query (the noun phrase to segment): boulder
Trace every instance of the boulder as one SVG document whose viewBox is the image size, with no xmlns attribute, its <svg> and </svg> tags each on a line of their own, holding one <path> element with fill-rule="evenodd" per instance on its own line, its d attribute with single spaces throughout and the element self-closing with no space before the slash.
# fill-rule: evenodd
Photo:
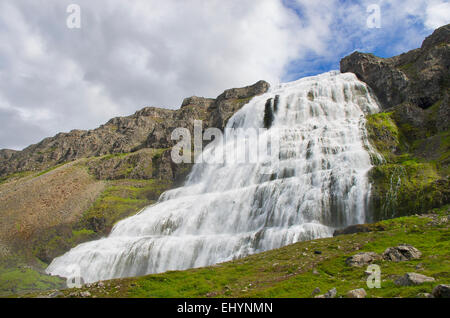
<svg viewBox="0 0 450 318">
<path fill-rule="evenodd" d="M 313 298 L 335 298 L 337 294 L 337 292 L 336 288 L 333 288 L 323 295 L 318 295 Z"/>
<path fill-rule="evenodd" d="M 80 292 L 80 296 L 83 297 L 91 297 L 91 293 L 87 291 L 83 291 L 85 292 Z"/>
<path fill-rule="evenodd" d="M 319 287 L 318 287 L 314 289 L 311 295 L 314 296 L 318 294 L 320 294 L 321 291 Z"/>
<path fill-rule="evenodd" d="M 440 284 L 433 289 L 432 294 L 435 298 L 450 298 L 450 285 Z"/>
<path fill-rule="evenodd" d="M 421 274 L 415 273 L 406 273 L 405 275 L 401 277 L 394 281 L 394 283 L 398 286 L 410 286 L 424 284 L 422 283 L 434 282 L 435 280 L 434 278 L 426 276 Z"/>
<path fill-rule="evenodd" d="M 336 288 L 332 288 L 332 289 L 328 291 L 325 295 L 325 298 L 335 298 L 337 294 L 337 292 Z"/>
<path fill-rule="evenodd" d="M 402 261 L 406 261 L 420 258 L 422 254 L 419 250 L 412 246 L 408 244 L 402 244 L 395 247 L 391 247 L 385 250 L 383 254 L 383 259 L 390 261 L 398 262 Z"/>
<path fill-rule="evenodd" d="M 364 298 L 368 295 L 367 294 L 364 288 L 362 288 L 358 289 L 352 290 L 347 293 L 347 297 L 350 298 Z"/>
<path fill-rule="evenodd" d="M 376 253 L 372 252 L 362 252 L 357 254 L 356 254 L 346 259 L 346 264 L 353 267 L 360 267 L 368 265 L 372 263 L 377 260 L 381 260 L 381 256 Z"/>
</svg>

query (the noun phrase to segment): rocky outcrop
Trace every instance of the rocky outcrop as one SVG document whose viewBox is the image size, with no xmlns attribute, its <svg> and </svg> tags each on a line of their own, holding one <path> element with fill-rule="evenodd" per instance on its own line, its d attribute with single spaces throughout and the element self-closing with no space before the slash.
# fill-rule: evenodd
<svg viewBox="0 0 450 318">
<path fill-rule="evenodd" d="M 435 298 L 450 298 L 450 285 L 440 284 L 433 289 L 432 294 Z"/>
<path fill-rule="evenodd" d="M 373 252 L 363 252 L 352 256 L 346 259 L 346 264 L 349 266 L 356 267 L 360 267 L 368 265 L 376 261 L 381 259 L 381 256 Z"/>
<path fill-rule="evenodd" d="M 210 127 L 215 127 L 223 129 L 230 117 L 253 97 L 265 93 L 269 88 L 269 84 L 264 81 L 259 81 L 253 85 L 241 88 L 236 88 L 227 90 L 218 97 L 215 102 L 210 107 L 211 115 L 208 121 Z"/>
<path fill-rule="evenodd" d="M 382 105 L 385 109 L 404 103 L 410 103 L 424 109 L 428 108 L 443 98 L 449 88 L 450 49 L 450 24 L 438 29 L 424 41 L 421 48 L 390 58 L 380 58 L 368 53 L 355 52 L 341 60 L 341 72 L 351 72 L 356 74 L 358 78 L 367 83 L 373 90 Z"/>
<path fill-rule="evenodd" d="M 400 286 L 407 286 L 420 285 L 426 283 L 434 282 L 435 280 L 434 278 L 426 276 L 421 274 L 415 273 L 408 273 L 394 281 L 395 285 Z"/>
<path fill-rule="evenodd" d="M 422 254 L 419 250 L 412 246 L 408 244 L 402 244 L 395 247 L 391 247 L 387 249 L 386 250 L 383 254 L 383 259 L 390 261 L 398 262 L 403 261 L 407 261 L 420 258 Z"/>
<path fill-rule="evenodd" d="M 113 118 L 105 124 L 96 129 L 87 131 L 79 130 L 74 130 L 68 133 L 61 133 L 30 146 L 22 151 L 0 150 L 0 177 L 22 171 L 38 171 L 61 163 L 83 158 L 102 156 L 112 154 L 130 153 L 145 148 L 159 149 L 172 147 L 175 142 L 171 140 L 171 133 L 176 128 L 181 127 L 193 130 L 194 120 L 203 120 L 204 128 L 213 127 L 223 129 L 230 117 L 253 97 L 266 92 L 270 86 L 267 82 L 260 81 L 255 84 L 247 87 L 227 90 L 216 99 L 197 97 L 189 97 L 184 100 L 180 109 L 174 110 L 151 107 L 144 108 L 130 116 Z"/>
<path fill-rule="evenodd" d="M 334 231 L 333 236 L 346 235 L 346 234 L 363 233 L 370 232 L 371 230 L 370 226 L 367 224 L 355 224 L 357 225 L 352 225 L 342 229 L 338 229 Z"/>
<path fill-rule="evenodd" d="M 364 298 L 368 295 L 367 294 L 364 288 L 362 288 L 358 289 L 352 290 L 347 293 L 347 298 Z"/>
<path fill-rule="evenodd" d="M 7 160 L 13 156 L 17 151 L 9 149 L 1 149 L 0 152 L 0 160 Z"/>
</svg>

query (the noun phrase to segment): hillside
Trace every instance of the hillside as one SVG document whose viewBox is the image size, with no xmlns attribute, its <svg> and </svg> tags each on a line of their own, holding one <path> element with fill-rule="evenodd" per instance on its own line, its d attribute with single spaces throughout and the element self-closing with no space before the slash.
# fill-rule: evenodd
<svg viewBox="0 0 450 318">
<path fill-rule="evenodd" d="M 337 292 L 335 297 L 350 297 L 346 294 L 352 290 L 364 288 L 368 297 L 428 297 L 436 286 L 450 283 L 450 274 L 449 205 L 425 215 L 399 218 L 364 226 L 366 232 L 356 233 L 299 243 L 211 267 L 172 272 L 135 278 L 111 280 L 87 285 L 80 289 L 69 289 L 58 292 L 53 291 L 43 294 L 32 294 L 25 297 L 144 297 L 222 297 L 226 298 L 253 297 L 305 298 L 317 296 L 335 288 Z M 370 263 L 379 265 L 381 269 L 381 288 L 369 289 L 366 284 L 368 264 L 360 266 L 349 266 L 347 259 L 359 253 L 374 252 L 381 255 L 390 247 L 394 247 L 405 243 L 409 244 L 420 250 L 420 257 L 402 261 L 393 261 L 381 258 Z M 433 278 L 434 281 L 408 286 L 398 286 L 395 281 L 410 271 Z"/>
</svg>

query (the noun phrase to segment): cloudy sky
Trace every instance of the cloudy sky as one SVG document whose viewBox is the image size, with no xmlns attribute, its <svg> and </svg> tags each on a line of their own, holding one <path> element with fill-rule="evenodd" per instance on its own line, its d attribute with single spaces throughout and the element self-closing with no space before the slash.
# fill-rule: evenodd
<svg viewBox="0 0 450 318">
<path fill-rule="evenodd" d="M 376 0 L 347 1 L 339 0 L 119 0 L 0 0 L 0 148 L 21 149 L 64 130 L 94 128 L 115 116 L 128 115 L 145 106 L 178 108 L 184 98 L 191 95 L 214 97 L 227 88 L 244 86 L 263 79 L 272 83 L 288 81 L 339 68 L 339 59 L 355 50 L 374 53 L 379 56 L 389 57 L 420 46 L 424 37 L 432 33 L 433 29 L 450 22 L 450 2 L 443 0 L 382 1 Z M 67 11 L 69 4 L 77 4 L 81 9 L 81 28 L 67 28 L 67 20 L 70 15 Z M 373 11 L 366 11 L 372 3 L 380 7 L 380 28 L 369 28 L 367 22 Z"/>
</svg>

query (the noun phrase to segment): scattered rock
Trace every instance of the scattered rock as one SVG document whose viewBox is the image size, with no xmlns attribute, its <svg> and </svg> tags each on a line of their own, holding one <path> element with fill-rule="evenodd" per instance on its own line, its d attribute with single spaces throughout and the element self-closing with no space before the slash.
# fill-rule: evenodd
<svg viewBox="0 0 450 318">
<path fill-rule="evenodd" d="M 429 282 L 434 282 L 435 280 L 434 278 L 426 276 L 421 274 L 415 273 L 408 273 L 394 281 L 395 284 L 399 286 L 407 286 L 418 285 Z"/>
<path fill-rule="evenodd" d="M 397 262 L 402 261 L 406 261 L 420 258 L 423 254 L 417 249 L 411 245 L 407 244 L 402 244 L 395 247 L 391 247 L 385 250 L 384 254 L 383 252 L 383 257 L 385 260 Z"/>
<path fill-rule="evenodd" d="M 432 294 L 435 298 L 450 298 L 450 285 L 448 285 L 440 284 L 433 289 Z"/>
<path fill-rule="evenodd" d="M 104 283 L 100 281 L 100 282 L 97 283 L 97 286 L 100 288 L 104 288 L 105 286 L 105 284 Z"/>
<path fill-rule="evenodd" d="M 312 271 L 313 275 L 320 275 L 320 274 L 316 269 L 312 269 L 314 270 Z"/>
<path fill-rule="evenodd" d="M 314 295 L 320 294 L 321 291 L 319 287 L 316 287 L 313 291 L 311 295 L 312 296 L 316 296 Z"/>
<path fill-rule="evenodd" d="M 346 259 L 346 264 L 353 267 L 361 267 L 372 263 L 377 260 L 381 260 L 381 256 L 373 252 L 363 252 L 354 255 Z"/>
<path fill-rule="evenodd" d="M 65 295 L 61 292 L 59 291 L 55 291 L 51 293 L 47 296 L 50 298 L 55 298 L 64 296 Z"/>
<path fill-rule="evenodd" d="M 419 293 L 417 296 L 417 298 L 434 298 L 434 296 L 432 294 L 428 293 Z"/>
<path fill-rule="evenodd" d="M 323 295 L 318 295 L 313 298 L 335 298 L 337 294 L 337 292 L 336 288 L 333 288 Z"/>
<path fill-rule="evenodd" d="M 347 293 L 347 297 L 350 298 L 364 298 L 368 295 L 367 294 L 364 288 L 362 288 L 358 289 L 352 290 Z"/>
<path fill-rule="evenodd" d="M 334 288 L 330 290 L 324 295 L 325 297 L 326 298 L 335 298 L 337 294 L 337 292 L 336 288 Z"/>
<path fill-rule="evenodd" d="M 91 297 L 91 293 L 87 291 L 83 291 L 85 292 L 81 292 L 80 295 L 82 297 Z"/>
</svg>

